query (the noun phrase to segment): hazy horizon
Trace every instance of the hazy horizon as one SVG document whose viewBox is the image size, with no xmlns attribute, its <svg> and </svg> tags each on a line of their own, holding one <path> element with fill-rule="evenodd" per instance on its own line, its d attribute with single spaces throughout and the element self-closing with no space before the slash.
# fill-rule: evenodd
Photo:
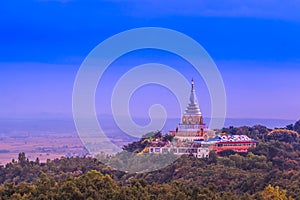
<svg viewBox="0 0 300 200">
<path fill-rule="evenodd" d="M 28 131 L 26 128 L 30 127 L 30 131 L 34 131 L 34 127 L 39 127 L 35 129 L 37 131 L 50 129 L 53 130 L 57 129 L 62 130 L 66 130 L 69 132 L 76 132 L 75 125 L 72 116 L 62 116 L 58 117 L 50 116 L 44 118 L 35 116 L 35 117 L 8 118 L 4 118 L 0 117 L 0 134 L 4 129 L 7 130 L 8 126 L 14 130 L 18 124 L 21 131 Z M 226 118 L 225 121 L 224 128 L 231 126 L 239 127 L 240 126 L 249 126 L 260 125 L 265 126 L 269 128 L 283 128 L 288 125 L 293 124 L 299 120 L 277 119 L 241 118 Z M 106 129 L 111 129 L 115 131 L 120 131 L 111 115 L 99 115 L 98 120 L 101 126 Z M 174 130 L 178 123 L 180 123 L 181 117 L 176 117 L 174 118 L 168 118 L 165 125 L 163 129 L 166 133 L 170 130 Z M 146 125 L 150 122 L 150 118 L 138 117 L 132 117 L 134 122 L 139 125 Z M 207 117 L 204 117 L 204 122 L 208 125 L 211 118 Z M 54 125 L 58 123 L 60 125 L 59 127 L 56 125 Z M 157 119 L 164 119 L 162 118 L 154 118 Z"/>
</svg>

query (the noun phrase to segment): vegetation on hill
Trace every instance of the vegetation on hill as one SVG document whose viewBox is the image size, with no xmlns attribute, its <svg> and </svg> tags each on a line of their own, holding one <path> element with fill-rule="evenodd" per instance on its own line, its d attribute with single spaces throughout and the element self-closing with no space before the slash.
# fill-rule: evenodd
<svg viewBox="0 0 300 200">
<path fill-rule="evenodd" d="M 226 152 L 221 156 L 217 156 L 212 151 L 209 158 L 199 159 L 192 156 L 182 156 L 170 165 L 158 170 L 147 173 L 126 173 L 104 165 L 99 160 L 86 157 L 64 158 L 49 160 L 45 163 L 40 163 L 38 159 L 34 161 L 29 161 L 24 153 L 20 153 L 18 159 L 0 167 L 0 200 L 5 199 L 129 199 L 229 199 L 270 199 L 274 200 L 300 198 L 300 142 L 299 137 L 295 132 L 299 133 L 297 124 L 281 129 L 270 130 L 263 126 L 245 127 L 230 127 L 222 131 L 229 131 L 233 134 L 245 134 L 260 141 L 257 147 L 242 155 L 231 152 Z M 143 160 L 144 164 L 152 160 Z"/>
<path fill-rule="evenodd" d="M 275 129 L 273 130 L 267 134 L 268 141 L 269 140 L 276 140 L 290 143 L 295 142 L 299 139 L 299 133 L 295 131 L 291 130 L 283 129 Z"/>
</svg>

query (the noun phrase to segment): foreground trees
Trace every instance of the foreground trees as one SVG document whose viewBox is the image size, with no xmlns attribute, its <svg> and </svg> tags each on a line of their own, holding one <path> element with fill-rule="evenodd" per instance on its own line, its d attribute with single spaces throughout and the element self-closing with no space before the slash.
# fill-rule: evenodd
<svg viewBox="0 0 300 200">
<path fill-rule="evenodd" d="M 239 194 L 233 191 L 228 191 L 218 192 L 217 187 L 213 184 L 209 184 L 205 187 L 194 186 L 192 187 L 180 181 L 173 181 L 169 184 L 162 184 L 154 183 L 150 185 L 145 180 L 141 179 L 131 178 L 126 185 L 117 184 L 109 175 L 104 175 L 99 172 L 92 170 L 86 174 L 76 178 L 70 177 L 60 182 L 53 181 L 44 175 L 38 180 L 37 184 L 29 184 L 23 182 L 17 185 L 7 183 L 0 187 L 0 199 L 16 200 L 35 199 L 46 200 L 50 199 L 79 200 L 105 199 L 128 200 L 134 199 L 139 200 L 162 199 L 178 200 L 187 199 L 200 199 L 230 200 L 228 199 L 236 200 L 243 199 L 248 200 L 252 199 L 273 200 L 291 200 L 294 198 L 286 196 L 286 190 L 282 190 L 277 186 L 268 185 L 262 192 L 251 195 L 248 193 Z M 41 184 L 45 184 L 43 188 Z"/>
<path fill-rule="evenodd" d="M 290 196 L 297 198 L 300 194 L 300 168 L 298 163 L 293 167 L 287 165 L 286 160 L 287 158 L 294 162 L 299 162 L 300 154 L 298 150 L 295 150 L 291 144 L 273 141 L 269 143 L 260 143 L 256 149 L 252 149 L 247 155 L 232 154 L 224 155 L 223 157 L 217 156 L 212 152 L 210 159 L 198 159 L 191 156 L 184 156 L 177 160 L 172 164 L 160 170 L 147 173 L 133 174 L 120 172 L 110 168 L 91 158 L 63 158 L 50 161 L 44 164 L 27 162 L 21 153 L 22 159 L 13 162 L 5 168 L 0 168 L 0 177 L 2 181 L 0 185 L 0 199 L 76 199 L 80 200 L 89 199 L 199 199 L 215 199 L 220 200 L 237 199 L 293 199 L 287 197 Z M 280 162 L 280 155 L 284 156 Z"/>
</svg>

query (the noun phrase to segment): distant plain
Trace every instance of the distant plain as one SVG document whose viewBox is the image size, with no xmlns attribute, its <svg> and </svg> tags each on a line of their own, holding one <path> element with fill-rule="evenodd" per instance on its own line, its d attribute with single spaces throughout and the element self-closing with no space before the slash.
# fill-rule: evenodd
<svg viewBox="0 0 300 200">
<path fill-rule="evenodd" d="M 46 162 L 47 159 L 59 158 L 63 156 L 67 157 L 74 156 L 81 156 L 88 155 L 89 153 L 82 143 L 74 125 L 72 118 L 65 118 L 63 119 L 0 119 L 0 165 L 4 165 L 13 159 L 17 159 L 19 152 L 25 152 L 27 156 L 30 160 L 34 160 L 38 157 L 41 162 Z M 137 140 L 137 138 L 123 133 L 116 125 L 111 117 L 100 118 L 99 117 L 99 122 L 104 131 L 111 140 L 121 148 L 125 144 Z M 258 125 L 263 125 L 269 128 L 280 128 L 293 123 L 297 121 L 280 119 L 234 119 L 228 118 L 225 122 L 225 127 L 232 126 L 241 126 L 245 125 L 249 126 Z M 165 126 L 162 130 L 164 133 L 175 128 L 181 119 L 174 118 L 167 120 Z M 149 119 L 137 118 L 133 120 L 138 124 L 142 125 L 150 122 Z M 205 122 L 209 122 L 209 118 L 205 118 Z"/>
</svg>

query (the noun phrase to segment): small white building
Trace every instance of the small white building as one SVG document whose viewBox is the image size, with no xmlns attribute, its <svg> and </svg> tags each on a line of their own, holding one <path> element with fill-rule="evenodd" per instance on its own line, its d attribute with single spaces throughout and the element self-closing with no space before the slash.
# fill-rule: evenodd
<svg viewBox="0 0 300 200">
<path fill-rule="evenodd" d="M 199 158 L 207 158 L 209 155 L 209 148 L 207 147 L 169 147 L 163 146 L 165 147 L 150 147 L 149 149 L 149 153 L 158 154 L 164 154 L 171 153 L 177 155 L 191 154 L 196 157 Z"/>
</svg>

